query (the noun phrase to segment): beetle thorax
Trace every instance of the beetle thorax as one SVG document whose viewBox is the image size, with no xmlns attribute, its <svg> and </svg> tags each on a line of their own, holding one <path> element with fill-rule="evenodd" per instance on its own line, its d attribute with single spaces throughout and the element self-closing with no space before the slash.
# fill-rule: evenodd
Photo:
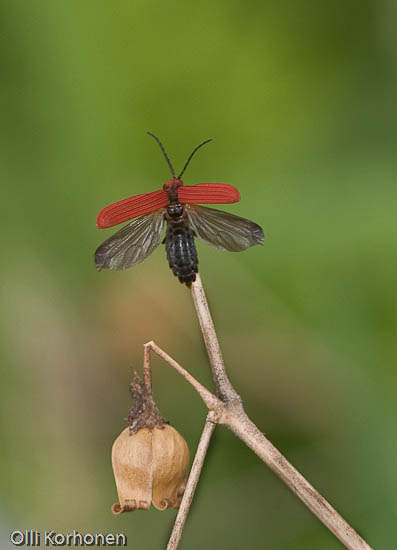
<svg viewBox="0 0 397 550">
<path fill-rule="evenodd" d="M 176 222 L 181 221 L 184 217 L 184 207 L 182 204 L 178 203 L 172 203 L 174 204 L 170 204 L 166 207 L 166 211 L 168 216 L 171 220 Z"/>
</svg>

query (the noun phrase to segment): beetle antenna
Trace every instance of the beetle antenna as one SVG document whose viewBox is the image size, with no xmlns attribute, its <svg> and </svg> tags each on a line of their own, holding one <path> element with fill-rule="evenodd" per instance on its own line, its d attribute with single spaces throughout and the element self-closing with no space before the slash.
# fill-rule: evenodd
<svg viewBox="0 0 397 550">
<path fill-rule="evenodd" d="M 148 131 L 147 134 L 155 139 L 159 146 L 167 162 L 172 174 L 175 179 L 176 177 L 175 171 L 168 156 L 163 145 L 157 136 L 152 133 Z"/>
<path fill-rule="evenodd" d="M 196 147 L 192 152 L 188 158 L 185 164 L 181 173 L 179 174 L 177 179 L 180 179 L 185 171 L 195 153 L 204 145 L 213 140 L 211 139 L 207 139 Z"/>
</svg>

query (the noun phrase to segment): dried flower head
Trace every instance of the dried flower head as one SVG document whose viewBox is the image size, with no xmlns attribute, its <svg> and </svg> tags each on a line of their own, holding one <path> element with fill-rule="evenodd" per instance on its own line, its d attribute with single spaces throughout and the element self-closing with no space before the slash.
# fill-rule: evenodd
<svg viewBox="0 0 397 550">
<path fill-rule="evenodd" d="M 112 463 L 120 502 L 113 505 L 112 510 L 115 514 L 140 509 L 148 510 L 151 502 L 157 509 L 175 508 L 179 506 L 185 487 L 186 473 L 189 461 L 189 452 L 187 444 L 183 437 L 161 417 L 155 404 L 151 393 L 136 375 L 130 387 L 134 402 L 128 417 L 129 427 L 123 430 L 113 444 L 112 453 Z"/>
</svg>

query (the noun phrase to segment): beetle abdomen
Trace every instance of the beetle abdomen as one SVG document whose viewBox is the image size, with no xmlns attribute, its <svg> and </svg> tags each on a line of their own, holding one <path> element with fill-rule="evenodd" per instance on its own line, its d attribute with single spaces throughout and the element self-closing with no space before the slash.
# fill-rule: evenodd
<svg viewBox="0 0 397 550">
<path fill-rule="evenodd" d="M 198 260 L 194 240 L 194 234 L 192 229 L 184 222 L 175 223 L 168 221 L 167 231 L 165 238 L 165 243 L 168 262 L 175 276 L 178 276 L 180 282 L 185 283 L 188 287 L 196 278 L 196 274 L 198 271 Z"/>
</svg>

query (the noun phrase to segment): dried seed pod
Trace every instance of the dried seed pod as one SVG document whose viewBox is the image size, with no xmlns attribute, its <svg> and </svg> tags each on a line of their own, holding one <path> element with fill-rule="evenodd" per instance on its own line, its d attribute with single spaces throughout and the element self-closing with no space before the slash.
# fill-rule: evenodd
<svg viewBox="0 0 397 550">
<path fill-rule="evenodd" d="M 150 393 L 136 375 L 131 385 L 131 391 L 134 401 L 134 405 L 131 409 L 128 418 L 130 426 L 122 431 L 118 438 L 114 442 L 112 450 L 112 462 L 119 499 L 119 503 L 114 504 L 112 508 L 113 513 L 117 514 L 138 509 L 148 510 L 151 502 L 160 510 L 168 508 L 178 508 L 185 488 L 186 473 L 189 462 L 189 450 L 186 442 L 182 436 L 161 417 Z"/>
</svg>

